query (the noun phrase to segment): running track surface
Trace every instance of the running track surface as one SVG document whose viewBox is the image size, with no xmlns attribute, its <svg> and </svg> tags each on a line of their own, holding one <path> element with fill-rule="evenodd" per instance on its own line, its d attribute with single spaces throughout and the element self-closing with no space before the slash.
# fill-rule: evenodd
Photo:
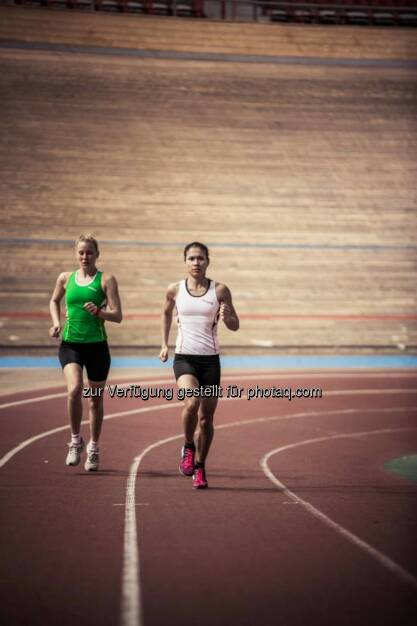
<svg viewBox="0 0 417 626">
<path fill-rule="evenodd" d="M 383 469 L 386 462 L 393 458 L 417 453 L 417 371 L 365 371 L 245 373 L 240 376 L 223 375 L 223 388 L 229 383 L 250 387 L 323 387 L 323 399 L 221 400 L 216 415 L 216 433 L 208 465 L 209 491 L 193 491 L 190 480 L 178 474 L 179 447 L 182 441 L 178 402 L 174 400 L 106 399 L 100 473 L 86 474 L 81 466 L 67 469 L 64 464 L 69 431 L 66 423 L 65 394 L 56 389 L 1 397 L 1 487 L 2 507 L 1 560 L 2 590 L 0 618 L 3 625 L 152 626 L 264 626 L 414 624 L 417 618 L 416 484 Z M 172 388 L 174 382 L 164 373 L 149 385 Z"/>
</svg>

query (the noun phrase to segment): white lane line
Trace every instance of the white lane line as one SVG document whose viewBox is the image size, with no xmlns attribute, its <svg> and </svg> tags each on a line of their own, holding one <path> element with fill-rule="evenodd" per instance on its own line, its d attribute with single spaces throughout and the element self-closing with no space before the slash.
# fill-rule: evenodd
<svg viewBox="0 0 417 626">
<path fill-rule="evenodd" d="M 341 373 L 323 371 L 320 373 L 304 373 L 295 371 L 294 373 L 277 374 L 272 374 L 238 375 L 223 376 L 222 381 L 270 380 L 291 379 L 297 378 L 320 379 L 327 378 L 325 379 L 366 378 L 374 379 L 391 377 L 398 378 L 413 378 L 417 377 L 417 372 L 392 372 L 380 373 L 360 372 L 356 374 L 349 372 L 339 372 Z M 36 396 L 20 400 L 0 404 L 0 410 L 11 407 L 58 398 L 66 397 L 67 391 L 58 393 L 40 396 Z M 150 386 L 150 385 L 170 383 L 175 384 L 172 378 L 164 378 L 160 379 L 148 379 L 127 383 L 121 383 L 119 387 L 123 388 L 132 385 Z M 110 385 L 119 384 L 117 382 L 109 382 Z M 326 396 L 330 393 L 326 391 Z"/>
<path fill-rule="evenodd" d="M 51 394 L 43 396 L 38 396 L 21 400 L 0 404 L 0 409 L 3 409 L 15 406 L 33 403 L 33 402 L 37 402 L 63 397 L 67 395 L 67 392 L 61 392 L 59 393 Z"/>
<path fill-rule="evenodd" d="M 3 409 L 11 407 L 16 406 L 58 398 L 65 397 L 67 396 L 67 391 L 41 396 L 36 396 L 29 398 L 6 403 L 0 404 L 0 409 Z M 151 384 L 162 384 L 172 382 L 171 378 L 164 378 L 166 379 L 146 380 L 133 383 L 125 383 L 118 385 L 122 388 L 132 385 L 148 386 Z M 114 385 L 119 384 L 116 382 L 108 382 L 109 385 Z"/>
<path fill-rule="evenodd" d="M 135 457 L 130 468 L 126 491 L 125 510 L 124 544 L 123 553 L 122 585 L 121 602 L 121 618 L 120 622 L 121 626 L 142 626 L 143 622 L 142 601 L 140 587 L 140 573 L 139 552 L 137 536 L 137 527 L 135 493 L 135 488 L 137 475 L 140 463 L 148 452 L 156 447 L 183 437 L 182 434 L 166 438 L 148 446 L 142 452 L 139 456 Z"/>
<path fill-rule="evenodd" d="M 406 583 L 417 589 L 417 578 L 394 561 L 347 529 L 333 520 L 311 504 L 300 497 L 285 486 L 273 473 L 269 467 L 268 462 L 271 457 L 287 450 L 293 449 L 298 447 L 331 440 L 349 438 L 358 438 L 377 435 L 416 431 L 417 428 L 409 427 L 411 428 L 404 428 L 384 429 L 371 431 L 339 434 L 323 437 L 305 440 L 283 446 L 275 449 L 269 452 L 260 460 L 260 464 L 265 474 L 277 487 L 281 489 L 285 496 L 291 498 L 293 502 L 301 505 L 311 514 L 356 546 L 372 557 L 382 566 L 394 574 Z"/>
<path fill-rule="evenodd" d="M 2 457 L 0 459 L 0 469 L 12 458 L 19 452 L 33 443 L 41 439 L 60 432 L 71 429 L 69 425 L 65 425 L 38 434 L 25 440 L 9 451 Z M 182 402 L 171 403 L 173 402 L 163 404 L 129 410 L 110 414 L 104 417 L 104 420 L 108 420 L 135 414 L 169 409 L 183 406 Z M 89 424 L 89 420 L 82 420 L 81 425 Z"/>
<path fill-rule="evenodd" d="M 139 555 L 138 544 L 136 538 L 136 529 L 137 525 L 136 518 L 135 487 L 136 474 L 139 463 L 139 457 L 135 457 L 130 469 L 126 492 L 125 507 L 124 541 L 123 552 L 123 565 L 122 576 L 123 584 L 121 596 L 121 611 L 128 623 L 137 626 L 143 623 L 142 605 L 140 602 L 140 596 L 137 590 L 140 584 L 139 561 Z"/>
<path fill-rule="evenodd" d="M 128 491 L 126 495 L 125 532 L 124 562 L 123 569 L 122 602 L 122 626 L 141 626 L 141 611 L 139 581 L 139 562 L 136 526 L 135 485 L 139 465 L 145 455 L 153 448 L 183 437 L 183 433 L 159 441 L 146 448 L 139 457 L 136 457 L 130 469 L 128 485 Z M 227 428 L 271 421 L 330 415 L 365 413 L 408 412 L 413 409 L 403 407 L 397 408 L 365 409 L 351 409 L 313 412 L 306 412 L 245 420 L 217 426 L 217 429 Z M 39 434 L 24 441 L 4 455 L 0 460 L 0 467 L 4 466 L 15 454 L 40 439 L 69 429 L 68 424 Z M 182 402 L 167 403 L 120 412 L 104 416 L 106 420 L 135 414 L 168 409 L 183 406 Z M 231 401 L 236 399 L 223 398 L 223 401 Z M 346 390 L 341 390 L 340 394 L 346 395 Z M 84 420 L 82 424 L 87 424 L 89 420 Z M 339 392 L 334 391 L 333 395 Z M 242 396 L 242 401 L 246 396 Z"/>
<path fill-rule="evenodd" d="M 150 506 L 150 503 L 135 503 L 135 506 Z M 124 502 L 122 503 L 114 503 L 113 506 L 118 506 L 125 507 L 126 505 L 126 503 Z"/>
<path fill-rule="evenodd" d="M 142 593 L 139 574 L 139 557 L 138 536 L 135 501 L 135 484 L 140 464 L 148 452 L 158 447 L 176 440 L 182 440 L 184 435 L 182 433 L 160 440 L 150 445 L 142 451 L 140 455 L 135 458 L 131 466 L 127 485 L 126 500 L 126 506 L 129 510 L 125 516 L 125 531 L 124 558 L 122 580 L 122 596 L 120 626 L 144 626 L 142 610 Z M 361 414 L 410 412 L 410 408 L 400 407 L 373 409 L 352 409 L 312 412 L 255 418 L 215 426 L 216 430 L 275 421 L 288 420 L 307 417 L 317 417 L 333 415 L 346 415 Z M 132 549 L 133 556 L 129 553 Z"/>
<path fill-rule="evenodd" d="M 65 425 L 46 431 L 45 431 L 25 440 L 9 451 L 2 457 L 0 457 L 0 469 L 12 458 L 19 452 L 33 443 L 43 438 L 69 429 L 70 425 Z M 394 393 L 398 394 L 402 393 L 406 394 L 413 393 L 417 393 L 417 389 L 403 389 L 405 388 L 398 389 L 394 388 L 381 390 L 377 389 L 341 390 L 333 390 L 326 393 L 324 397 L 331 396 L 356 395 L 378 394 L 380 393 L 389 394 Z M 166 401 L 166 403 L 119 412 L 105 416 L 103 420 L 107 420 L 138 413 L 144 413 L 152 411 L 163 410 L 183 406 L 182 402 L 174 402 Z M 294 417 L 303 417 L 309 415 L 324 415 L 328 413 L 333 414 L 334 412 L 319 411 L 321 412 L 311 412 L 291 415 Z M 241 398 L 222 398 L 220 402 L 236 401 L 248 399 L 246 394 L 242 394 Z M 82 420 L 81 425 L 89 424 L 89 420 Z M 347 409 L 339 412 L 349 414 L 351 410 Z M 253 398 L 250 402 L 262 400 L 262 398 Z M 385 409 L 374 409 L 377 411 L 382 411 Z M 410 407 L 403 410 L 412 410 Z M 286 415 L 281 418 L 286 420 Z M 242 424 L 247 423 L 242 420 Z"/>
<path fill-rule="evenodd" d="M 25 440 L 3 455 L 0 459 L 0 469 L 13 457 L 22 450 L 39 440 L 63 431 L 71 429 L 69 425 L 64 425 L 38 434 Z M 163 404 L 154 405 L 115 413 L 104 416 L 104 420 L 108 420 L 138 413 L 145 413 L 153 411 L 164 410 L 183 406 L 183 402 L 167 402 Z M 306 412 L 284 415 L 279 419 L 287 419 L 311 416 L 317 416 L 331 414 L 335 414 L 334 410 L 329 411 Z M 343 390 L 334 390 L 331 394 L 335 396 L 349 394 L 353 391 L 375 393 L 375 390 L 351 390 L 350 392 Z M 232 402 L 241 401 L 247 399 L 247 395 L 243 394 L 241 398 L 222 398 L 220 402 Z M 356 413 L 357 409 L 344 409 L 336 412 L 342 414 L 347 414 Z M 387 409 L 364 409 L 364 412 L 383 412 Z M 414 409 L 405 407 L 397 410 L 406 411 L 410 411 Z M 390 393 L 396 393 L 400 390 L 392 389 L 394 390 L 384 390 Z M 407 393 L 411 392 L 415 393 L 417 390 L 413 389 L 409 390 L 401 390 Z M 265 418 L 258 418 L 259 421 L 268 421 L 271 419 L 267 417 Z M 89 424 L 89 420 L 82 420 L 81 425 Z M 238 422 L 241 424 L 251 423 L 251 420 Z M 221 428 L 225 426 L 220 425 L 215 428 Z M 256 401 L 254 398 L 251 402 Z"/>
</svg>

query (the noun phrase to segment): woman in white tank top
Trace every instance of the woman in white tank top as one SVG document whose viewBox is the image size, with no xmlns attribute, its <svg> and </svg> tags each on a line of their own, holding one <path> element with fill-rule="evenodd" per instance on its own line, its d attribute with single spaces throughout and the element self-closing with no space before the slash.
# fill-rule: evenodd
<svg viewBox="0 0 417 626">
<path fill-rule="evenodd" d="M 207 247 L 199 242 L 192 242 L 184 248 L 184 259 L 188 275 L 186 279 L 169 285 L 164 306 L 162 324 L 162 343 L 160 359 L 165 362 L 168 357 L 168 342 L 173 313 L 175 308 L 178 329 L 174 362 L 174 370 L 179 390 L 179 396 L 184 398 L 184 408 L 182 414 L 185 439 L 179 469 L 184 475 L 193 476 L 193 487 L 204 488 L 208 486 L 205 474 L 205 462 L 213 437 L 213 419 L 220 391 L 220 372 L 219 349 L 217 334 L 218 320 L 222 320 L 228 329 L 235 331 L 239 329 L 239 320 L 233 306 L 231 292 L 225 284 L 217 283 L 206 277 L 206 271 L 209 264 L 209 252 Z M 196 442 L 193 440 L 198 425 Z"/>
</svg>

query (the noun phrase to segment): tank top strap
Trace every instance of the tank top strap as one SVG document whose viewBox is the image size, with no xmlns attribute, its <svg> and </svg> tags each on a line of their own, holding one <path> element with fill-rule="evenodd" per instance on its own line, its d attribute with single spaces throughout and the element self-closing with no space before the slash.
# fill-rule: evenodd
<svg viewBox="0 0 417 626">
<path fill-rule="evenodd" d="M 92 284 L 95 288 L 103 290 L 102 289 L 102 278 L 103 272 L 101 271 L 97 271 L 96 274 L 95 278 Z"/>
<path fill-rule="evenodd" d="M 76 272 L 78 270 L 75 270 L 71 272 L 67 282 L 67 287 L 75 284 L 75 280 Z"/>
</svg>

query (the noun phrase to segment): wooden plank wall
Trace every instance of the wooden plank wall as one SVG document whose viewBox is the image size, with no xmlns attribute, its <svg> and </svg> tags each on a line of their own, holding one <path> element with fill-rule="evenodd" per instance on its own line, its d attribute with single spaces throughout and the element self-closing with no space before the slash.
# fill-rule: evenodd
<svg viewBox="0 0 417 626">
<path fill-rule="evenodd" d="M 102 244 L 102 267 L 118 276 L 127 318 L 121 327 L 108 325 L 113 345 L 153 347 L 159 343 L 158 314 L 166 285 L 182 276 L 182 244 L 197 238 L 213 244 L 211 276 L 230 285 L 243 323 L 238 334 L 222 332 L 222 342 L 230 349 L 372 351 L 417 350 L 416 276 L 417 266 L 415 113 L 417 102 L 415 69 L 231 63 L 133 58 L 6 49 L 0 49 L 1 113 L 0 179 L 2 244 L 0 346 L 48 346 L 47 301 L 57 273 L 72 266 L 72 247 L 52 240 L 71 240 L 84 230 L 112 243 Z M 162 49 L 252 53 L 357 58 L 411 59 L 409 31 L 330 27 L 230 24 L 1 7 L 0 38 L 4 40 L 61 42 Z M 44 245 L 26 239 L 50 240 Z"/>
</svg>

